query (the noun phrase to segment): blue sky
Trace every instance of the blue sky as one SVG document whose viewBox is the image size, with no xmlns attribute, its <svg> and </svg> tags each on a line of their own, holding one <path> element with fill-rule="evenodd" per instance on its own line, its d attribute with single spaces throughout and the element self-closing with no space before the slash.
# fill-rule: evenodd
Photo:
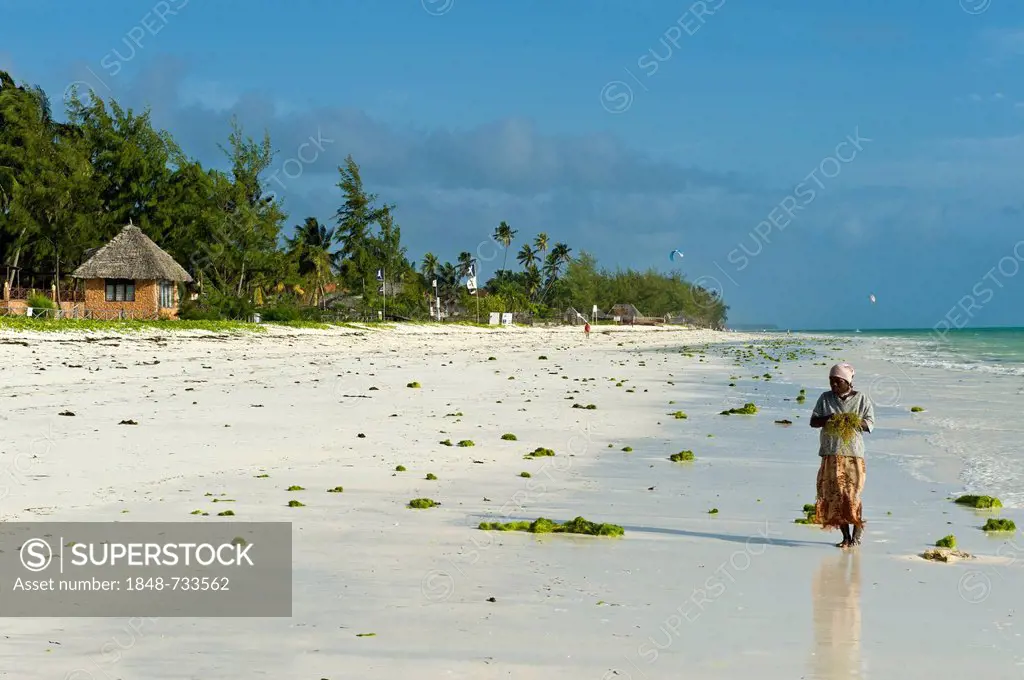
<svg viewBox="0 0 1024 680">
<path fill-rule="evenodd" d="M 71 82 L 135 108 L 151 107 L 156 124 L 170 131 L 190 155 L 215 166 L 233 113 L 256 138 L 267 128 L 277 150 L 275 190 L 296 224 L 309 214 L 328 222 L 339 202 L 336 167 L 351 152 L 371 189 L 398 206 L 397 218 L 413 259 L 429 250 L 452 261 L 461 250 L 479 251 L 483 276 L 501 263 L 484 242 L 501 219 L 518 229 L 520 241 L 541 231 L 614 267 L 681 269 L 687 277 L 724 293 L 735 323 L 771 323 L 794 328 L 932 327 L 946 319 L 954 326 L 1023 325 L 1024 245 L 1022 182 L 1024 178 L 1024 6 L 1005 0 L 863 0 L 854 5 L 716 0 L 680 4 L 650 0 L 516 0 L 340 0 L 334 3 L 267 0 L 106 0 L 102 3 L 0 0 L 0 67 L 48 91 L 56 109 Z M 680 264 L 667 259 L 675 247 L 686 253 Z"/>
</svg>

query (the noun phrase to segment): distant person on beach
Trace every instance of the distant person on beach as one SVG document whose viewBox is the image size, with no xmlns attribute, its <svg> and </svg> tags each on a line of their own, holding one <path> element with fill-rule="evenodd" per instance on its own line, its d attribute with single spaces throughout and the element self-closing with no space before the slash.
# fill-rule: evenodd
<svg viewBox="0 0 1024 680">
<path fill-rule="evenodd" d="M 590 326 L 589 322 L 586 322 L 584 328 L 585 338 L 589 340 L 590 330 Z"/>
<path fill-rule="evenodd" d="M 854 368 L 846 363 L 834 365 L 829 374 L 830 390 L 821 394 L 812 412 L 809 426 L 822 429 L 819 438 L 819 454 L 821 461 L 817 477 L 816 520 L 824 529 L 840 529 L 844 539 L 836 547 L 845 548 L 860 544 L 863 532 L 861 495 L 864 487 L 866 473 L 862 432 L 872 432 L 874 424 L 874 411 L 872 402 L 868 396 L 853 389 Z M 836 414 L 856 414 L 860 419 L 859 428 L 844 436 L 827 425 Z"/>
</svg>

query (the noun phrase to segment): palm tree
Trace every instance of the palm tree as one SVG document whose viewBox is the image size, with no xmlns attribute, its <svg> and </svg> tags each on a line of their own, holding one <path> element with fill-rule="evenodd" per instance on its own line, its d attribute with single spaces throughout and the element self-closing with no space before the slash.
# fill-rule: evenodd
<svg viewBox="0 0 1024 680">
<path fill-rule="evenodd" d="M 452 302 L 457 299 L 459 287 L 459 275 L 457 267 L 447 262 L 439 266 L 437 273 L 439 297 L 443 298 L 446 309 L 450 314 Z"/>
<path fill-rule="evenodd" d="M 471 253 L 463 250 L 458 257 L 458 265 L 457 267 L 460 279 L 469 275 L 470 270 L 472 266 L 473 258 Z"/>
<path fill-rule="evenodd" d="M 534 249 L 528 244 L 524 244 L 517 255 L 517 259 L 522 266 L 528 271 L 535 267 L 535 263 L 539 261 L 539 257 Z"/>
<path fill-rule="evenodd" d="M 429 252 L 424 255 L 421 266 L 421 273 L 427 280 L 428 286 L 435 277 L 440 264 L 437 256 L 430 252 Z"/>
<path fill-rule="evenodd" d="M 564 242 L 556 242 L 552 249 L 552 253 L 560 265 L 567 265 L 572 261 L 571 250 Z"/>
<path fill-rule="evenodd" d="M 507 262 L 508 249 L 518 232 L 512 229 L 505 221 L 502 221 L 495 230 L 493 237 L 494 240 L 502 244 L 505 250 L 502 269 L 504 272 Z"/>
<path fill-rule="evenodd" d="M 541 253 L 548 251 L 549 239 L 548 234 L 542 232 L 535 237 L 534 243 L 535 249 Z"/>
<path fill-rule="evenodd" d="M 325 298 L 324 284 L 330 278 L 332 267 L 337 261 L 337 254 L 329 251 L 334 239 L 334 230 L 319 223 L 315 217 L 307 217 L 302 225 L 296 226 L 294 236 L 286 239 L 289 252 L 297 260 L 300 275 L 311 276 L 314 286 L 314 305 Z"/>
</svg>

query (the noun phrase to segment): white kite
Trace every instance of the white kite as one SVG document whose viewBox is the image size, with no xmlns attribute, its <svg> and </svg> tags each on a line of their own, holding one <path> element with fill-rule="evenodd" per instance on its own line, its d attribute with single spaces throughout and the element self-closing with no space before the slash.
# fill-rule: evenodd
<svg viewBox="0 0 1024 680">
<path fill-rule="evenodd" d="M 870 302 L 873 304 L 876 303 L 876 298 L 874 294 L 870 294 L 872 295 L 869 295 Z"/>
<path fill-rule="evenodd" d="M 670 254 L 670 261 L 675 261 L 677 254 L 679 258 L 683 258 L 683 254 L 680 250 L 676 249 L 678 250 L 673 250 Z"/>
</svg>

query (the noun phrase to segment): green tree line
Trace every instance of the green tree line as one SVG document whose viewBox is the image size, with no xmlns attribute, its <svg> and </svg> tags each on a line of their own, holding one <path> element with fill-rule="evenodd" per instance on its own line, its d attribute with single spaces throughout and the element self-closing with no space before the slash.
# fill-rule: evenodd
<svg viewBox="0 0 1024 680">
<path fill-rule="evenodd" d="M 528 242 L 516 242 L 518 231 L 503 221 L 488 234 L 495 255 L 485 260 L 464 250 L 450 263 L 428 251 L 418 263 L 409 258 L 394 206 L 366 190 L 357 162 L 349 155 L 338 169 L 338 209 L 327 220 L 312 216 L 292 223 L 278 196 L 266 189 L 266 177 L 276 155 L 268 133 L 253 140 L 235 118 L 223 149 L 221 168 L 207 167 L 184 153 L 168 131 L 154 129 L 148 109 L 140 113 L 101 98 L 72 95 L 65 104 L 66 123 L 55 119 L 48 96 L 40 87 L 16 83 L 9 73 L 0 70 L 0 265 L 12 287 L 20 275 L 45 288 L 55 284 L 59 296 L 75 284 L 68 275 L 131 220 L 193 275 L 198 301 L 184 304 L 181 315 L 194 318 L 243 318 L 259 308 L 265 317 L 310 318 L 340 311 L 366 318 L 386 306 L 390 317 L 427 319 L 434 299 L 450 315 L 509 310 L 544 317 L 560 316 L 569 305 L 586 314 L 595 303 L 602 311 L 617 303 L 632 303 L 646 315 L 681 314 L 697 325 L 724 326 L 728 306 L 717 295 L 687 282 L 679 273 L 602 270 L 589 252 L 579 252 L 541 232 Z M 466 283 L 485 266 L 492 272 L 477 284 L 483 295 L 473 296 Z"/>
</svg>

